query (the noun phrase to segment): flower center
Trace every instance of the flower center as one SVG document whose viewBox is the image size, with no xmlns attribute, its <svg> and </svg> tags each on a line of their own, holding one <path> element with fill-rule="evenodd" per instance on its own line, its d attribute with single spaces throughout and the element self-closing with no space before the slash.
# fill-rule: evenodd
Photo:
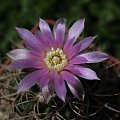
<svg viewBox="0 0 120 120">
<path fill-rule="evenodd" d="M 44 61 L 48 68 L 53 69 L 59 72 L 60 71 L 62 70 L 67 63 L 67 59 L 65 54 L 64 54 L 62 49 L 58 48 L 56 50 L 53 48 L 51 48 L 49 52 L 48 51 L 45 57 Z"/>
</svg>

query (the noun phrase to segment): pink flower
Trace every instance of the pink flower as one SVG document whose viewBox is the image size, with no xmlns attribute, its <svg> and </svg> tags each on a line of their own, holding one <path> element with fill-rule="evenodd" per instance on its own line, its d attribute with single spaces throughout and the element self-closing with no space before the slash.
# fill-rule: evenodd
<svg viewBox="0 0 120 120">
<path fill-rule="evenodd" d="M 65 37 L 65 28 L 66 20 L 64 19 L 58 19 L 53 28 L 53 33 L 51 30 L 49 26 L 44 20 L 40 19 L 39 21 L 39 25 L 40 31 L 35 31 L 34 34 L 27 30 L 27 29 L 15 27 L 20 37 L 25 41 L 27 49 L 16 49 L 9 52 L 8 55 L 12 60 L 11 66 L 15 68 L 21 69 L 24 68 L 37 68 L 37 70 L 31 73 L 24 77 L 24 79 L 20 82 L 18 90 L 18 93 L 23 92 L 27 90 L 31 87 L 37 83 L 39 83 L 39 85 L 46 100 L 49 101 L 50 92 L 55 91 L 57 95 L 61 100 L 65 101 L 66 94 L 67 90 L 66 91 L 66 86 L 67 84 L 69 88 L 73 94 L 73 95 L 79 99 L 84 99 L 85 92 L 81 83 L 77 76 L 79 76 L 89 80 L 100 80 L 94 71 L 86 67 L 84 67 L 84 64 L 89 63 L 96 63 L 108 59 L 108 55 L 102 52 L 98 51 L 83 53 L 81 52 L 85 49 L 92 43 L 95 38 L 96 37 L 89 37 L 85 38 L 77 43 L 75 43 L 78 37 L 82 32 L 84 28 L 84 19 L 81 19 L 75 22 L 72 26 L 68 32 L 68 33 Z"/>
</svg>

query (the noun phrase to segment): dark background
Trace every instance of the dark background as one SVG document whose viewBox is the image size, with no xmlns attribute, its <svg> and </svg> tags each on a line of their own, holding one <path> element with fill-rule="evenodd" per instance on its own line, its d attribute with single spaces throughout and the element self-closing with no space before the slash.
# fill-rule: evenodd
<svg viewBox="0 0 120 120">
<path fill-rule="evenodd" d="M 69 24 L 73 22 L 78 19 L 85 17 L 86 19 L 86 24 L 84 32 L 84 36 L 97 35 L 98 37 L 94 42 L 97 46 L 101 48 L 108 53 L 116 57 L 120 58 L 120 39 L 119 41 L 120 35 L 120 11 L 119 0 L 0 0 L 0 56 L 5 56 L 6 58 L 6 52 L 8 52 L 11 48 L 11 44 L 13 43 L 20 42 L 20 40 L 14 28 L 15 26 L 24 27 L 28 29 L 30 29 L 34 24 L 38 22 L 38 18 L 40 17 L 44 19 L 51 19 L 56 20 L 62 17 L 64 17 L 67 19 L 68 23 Z"/>
</svg>

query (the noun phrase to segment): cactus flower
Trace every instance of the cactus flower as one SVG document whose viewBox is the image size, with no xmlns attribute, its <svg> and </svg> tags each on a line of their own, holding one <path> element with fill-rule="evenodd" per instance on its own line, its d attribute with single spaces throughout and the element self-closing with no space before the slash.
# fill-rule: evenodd
<svg viewBox="0 0 120 120">
<path fill-rule="evenodd" d="M 105 53 L 98 51 L 87 52 L 83 53 L 83 50 L 87 48 L 93 41 L 95 38 L 95 36 L 86 37 L 78 42 L 76 42 L 79 36 L 82 32 L 84 28 L 84 25 L 85 19 L 81 19 L 77 21 L 72 25 L 67 34 L 66 33 L 66 20 L 62 18 L 58 20 L 57 20 L 53 27 L 53 28 L 52 32 L 48 24 L 42 19 L 39 20 L 39 26 L 40 30 L 38 30 L 33 33 L 32 33 L 27 29 L 15 27 L 20 37 L 25 41 L 26 47 L 25 49 L 16 49 L 9 52 L 8 55 L 12 60 L 11 65 L 14 68 L 20 69 L 29 68 L 37 68 L 35 71 L 30 73 L 23 78 L 19 84 L 18 93 L 23 92 L 27 90 L 37 83 L 38 83 L 45 99 L 46 99 L 48 103 L 50 99 L 49 100 L 50 93 L 54 91 L 59 98 L 63 101 L 65 102 L 66 95 L 67 91 L 66 86 L 67 85 L 70 90 L 75 97 L 79 99 L 84 99 L 84 95 L 85 95 L 84 89 L 78 77 L 79 76 L 88 80 L 100 80 L 97 76 L 95 72 L 89 68 L 88 68 L 83 65 L 90 63 L 97 63 L 105 60 L 108 59 L 108 55 Z"/>
</svg>

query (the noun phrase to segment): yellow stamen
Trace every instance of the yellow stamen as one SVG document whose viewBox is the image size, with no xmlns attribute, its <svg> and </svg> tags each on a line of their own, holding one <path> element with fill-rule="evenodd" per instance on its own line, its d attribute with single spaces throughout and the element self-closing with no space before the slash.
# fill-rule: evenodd
<svg viewBox="0 0 120 120">
<path fill-rule="evenodd" d="M 62 70 L 67 63 L 68 62 L 65 54 L 64 54 L 62 49 L 58 48 L 56 50 L 53 48 L 51 48 L 49 52 L 48 51 L 45 57 L 44 61 L 48 68 L 53 69 L 59 72 L 60 71 Z"/>
</svg>

